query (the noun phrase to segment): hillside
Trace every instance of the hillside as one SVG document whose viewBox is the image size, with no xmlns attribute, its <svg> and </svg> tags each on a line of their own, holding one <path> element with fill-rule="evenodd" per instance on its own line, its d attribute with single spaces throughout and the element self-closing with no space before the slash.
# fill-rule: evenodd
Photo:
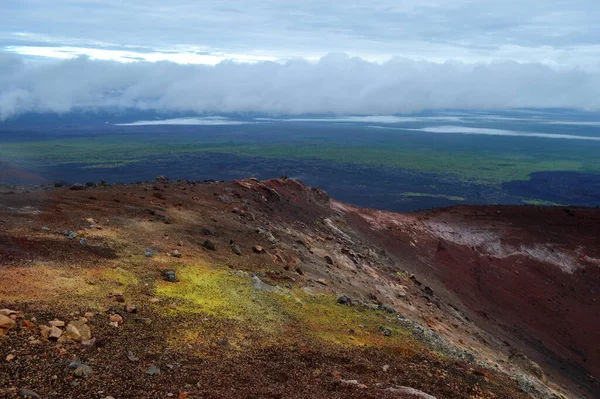
<svg viewBox="0 0 600 399">
<path fill-rule="evenodd" d="M 0 310 L 0 355 L 0 397 L 113 398 L 528 398 L 592 397 L 598 390 L 600 349 L 594 335 L 600 328 L 599 306 L 595 297 L 600 286 L 600 239 L 597 235 L 600 213 L 598 209 L 521 207 L 458 207 L 411 214 L 399 214 L 352 207 L 330 199 L 326 193 L 290 179 L 189 182 L 160 179 L 150 183 L 63 188 L 3 187 L 0 191 Z"/>
</svg>

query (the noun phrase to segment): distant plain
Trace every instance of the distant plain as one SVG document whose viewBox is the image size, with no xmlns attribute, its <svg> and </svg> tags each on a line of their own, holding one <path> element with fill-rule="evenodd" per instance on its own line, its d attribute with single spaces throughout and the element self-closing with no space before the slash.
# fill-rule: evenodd
<svg viewBox="0 0 600 399">
<path fill-rule="evenodd" d="M 0 123 L 0 159 L 25 168 L 51 181 L 64 181 L 69 183 L 105 180 L 112 183 L 151 180 L 158 174 L 177 179 L 200 180 L 225 180 L 255 176 L 262 179 L 286 175 L 324 189 L 337 199 L 356 205 L 398 211 L 409 211 L 456 204 L 511 204 L 600 206 L 600 114 L 567 110 L 441 111 L 408 115 L 376 116 L 302 116 L 228 115 L 224 116 L 158 115 L 148 112 L 93 113 L 83 112 L 64 115 L 29 115 Z"/>
</svg>

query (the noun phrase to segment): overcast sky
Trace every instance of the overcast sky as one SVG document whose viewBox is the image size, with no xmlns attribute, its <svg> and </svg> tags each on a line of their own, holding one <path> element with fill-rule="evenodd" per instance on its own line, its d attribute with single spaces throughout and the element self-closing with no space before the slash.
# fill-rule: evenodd
<svg viewBox="0 0 600 399">
<path fill-rule="evenodd" d="M 75 107 L 125 106 L 205 112 L 254 111 L 301 113 L 306 112 L 397 113 L 427 108 L 557 106 L 597 109 L 599 105 L 600 41 L 600 2 L 596 0 L 308 0 L 237 0 L 221 1 L 175 0 L 1 0 L 0 5 L 0 119 L 28 111 L 67 111 Z"/>
</svg>

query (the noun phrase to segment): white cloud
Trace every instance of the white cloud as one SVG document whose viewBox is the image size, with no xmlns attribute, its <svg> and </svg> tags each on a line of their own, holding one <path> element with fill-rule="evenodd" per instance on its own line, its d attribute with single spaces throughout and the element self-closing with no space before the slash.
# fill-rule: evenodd
<svg viewBox="0 0 600 399">
<path fill-rule="evenodd" d="M 564 139 L 585 140 L 600 141 L 600 137 L 585 136 L 562 134 L 539 133 L 535 132 L 527 132 L 507 130 L 487 128 L 475 128 L 459 126 L 434 126 L 417 129 L 403 129 L 406 130 L 419 131 L 431 133 L 452 134 L 488 135 L 495 136 L 531 137 L 557 139 Z"/>
<path fill-rule="evenodd" d="M 80 58 L 47 62 L 31 62 L 13 54 L 0 52 L 0 120 L 29 111 L 67 112 L 76 108 L 132 108 L 148 110 L 218 114 L 241 112 L 285 114 L 389 115 L 428 109 L 476 109 L 568 107 L 595 110 L 600 109 L 600 73 L 573 68 L 560 68 L 534 63 L 498 62 L 471 64 L 456 62 L 437 63 L 396 58 L 383 63 L 375 63 L 342 54 L 331 54 L 314 63 L 296 59 L 280 63 L 271 62 L 241 63 L 226 61 L 213 65 L 185 65 L 168 62 L 145 62 L 123 63 Z"/>
<path fill-rule="evenodd" d="M 229 118 L 214 116 L 215 117 L 182 118 L 178 118 L 158 120 L 136 121 L 137 122 L 115 124 L 119 126 L 141 126 L 164 125 L 172 125 L 207 126 L 230 125 L 239 125 L 253 123 L 245 121 L 233 120 Z"/>
</svg>

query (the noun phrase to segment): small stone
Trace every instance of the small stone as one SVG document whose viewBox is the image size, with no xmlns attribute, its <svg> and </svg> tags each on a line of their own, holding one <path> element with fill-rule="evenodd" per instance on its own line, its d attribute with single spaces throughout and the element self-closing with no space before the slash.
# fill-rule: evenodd
<svg viewBox="0 0 600 399">
<path fill-rule="evenodd" d="M 386 364 L 386 366 L 385 364 L 382 368 L 384 372 L 387 372 L 390 368 L 390 366 Z"/>
<path fill-rule="evenodd" d="M 24 399 L 41 399 L 41 396 L 35 392 L 31 390 L 24 388 L 19 391 L 19 396 Z"/>
<path fill-rule="evenodd" d="M 396 310 L 390 306 L 386 305 L 379 305 L 378 308 L 379 310 L 383 310 L 389 313 L 396 313 Z"/>
<path fill-rule="evenodd" d="M 59 339 L 63 332 L 61 329 L 55 326 L 52 326 L 49 333 L 49 339 L 53 339 L 55 340 Z"/>
<path fill-rule="evenodd" d="M 166 281 L 171 282 L 177 282 L 176 274 L 175 270 L 163 270 L 162 273 Z"/>
<path fill-rule="evenodd" d="M 127 356 L 128 360 L 133 361 L 131 362 L 136 362 L 140 360 L 138 356 L 137 358 L 132 351 L 128 351 Z"/>
<path fill-rule="evenodd" d="M 91 367 L 85 364 L 77 364 L 77 365 L 73 373 L 74 376 L 80 378 L 86 378 L 93 374 L 93 371 Z"/>
<path fill-rule="evenodd" d="M 126 304 L 125 306 L 125 310 L 126 312 L 134 314 L 137 313 L 137 307 L 135 305 L 131 304 Z"/>
<path fill-rule="evenodd" d="M 123 318 L 121 315 L 117 314 L 112 314 L 108 316 L 111 323 L 117 323 L 117 325 L 119 325 L 123 324 Z"/>
<path fill-rule="evenodd" d="M 256 245 L 251 249 L 256 253 L 261 254 L 266 252 L 264 248 L 262 246 Z"/>
<path fill-rule="evenodd" d="M 145 373 L 149 375 L 155 375 L 160 374 L 160 369 L 157 367 L 153 365 L 147 369 Z"/>
<path fill-rule="evenodd" d="M 151 303 L 157 303 L 161 300 L 159 298 L 153 297 L 152 299 L 151 297 L 148 301 Z"/>
<path fill-rule="evenodd" d="M 65 322 L 60 320 L 55 319 L 55 320 L 50 321 L 47 323 L 51 326 L 57 327 L 61 327 L 65 326 Z"/>
<path fill-rule="evenodd" d="M 94 317 L 96 315 L 92 312 L 86 312 L 85 314 L 84 312 L 84 317 L 85 317 L 89 319 Z"/>
<path fill-rule="evenodd" d="M 316 280 L 316 281 L 321 284 L 325 286 L 328 286 L 328 284 L 326 280 L 321 278 L 319 279 Z"/>
<path fill-rule="evenodd" d="M 75 239 L 77 237 L 77 233 L 73 231 L 68 231 L 66 235 L 67 237 L 67 238 L 71 239 Z"/>
<path fill-rule="evenodd" d="M 340 304 L 351 306 L 354 304 L 352 299 L 350 297 L 343 295 L 339 297 L 338 296 L 337 303 Z"/>
<path fill-rule="evenodd" d="M 178 258 L 181 258 L 182 256 L 181 252 L 178 250 L 174 250 L 171 252 L 171 256 Z"/>
<path fill-rule="evenodd" d="M 5 361 L 11 361 L 17 356 L 15 355 L 11 353 L 12 354 L 7 355 L 5 359 L 7 360 Z"/>
<path fill-rule="evenodd" d="M 89 326 L 84 322 L 80 320 L 70 322 L 67 326 L 66 331 L 66 336 L 71 339 L 78 342 L 86 341 L 91 339 L 91 331 Z"/>
<path fill-rule="evenodd" d="M 8 331 L 12 329 L 16 326 L 16 322 L 10 317 L 3 315 L 0 314 L 0 335 L 5 335 L 9 332 Z"/>
<path fill-rule="evenodd" d="M 423 399 L 436 399 L 434 396 L 427 394 L 424 392 L 413 388 L 401 386 L 402 387 L 398 387 L 394 388 L 392 387 L 385 389 L 385 391 L 407 395 Z"/>
<path fill-rule="evenodd" d="M 392 335 L 392 331 L 387 328 L 383 326 L 381 326 L 380 325 L 379 330 L 384 336 L 388 337 Z"/>
<path fill-rule="evenodd" d="M 32 329 L 36 328 L 36 324 L 32 322 L 27 320 L 23 320 L 23 328 L 28 329 Z"/>
<path fill-rule="evenodd" d="M 86 239 L 82 237 L 81 239 L 80 237 L 79 243 L 84 246 L 87 245 L 87 241 Z"/>
<path fill-rule="evenodd" d="M 207 249 L 210 250 L 214 251 L 216 248 L 213 242 L 207 239 L 203 242 L 202 246 Z"/>
<path fill-rule="evenodd" d="M 113 327 L 119 327 L 119 323 L 117 322 L 109 322 L 109 325 Z"/>
<path fill-rule="evenodd" d="M 148 257 L 152 257 L 153 255 L 152 251 L 148 250 L 145 251 L 145 256 Z"/>
<path fill-rule="evenodd" d="M 324 258 L 327 264 L 332 265 L 334 264 L 332 263 L 334 263 L 332 258 L 330 257 L 332 256 L 326 255 L 325 254 Z"/>
<path fill-rule="evenodd" d="M 233 253 L 239 256 L 241 256 L 242 255 L 241 250 L 237 244 L 231 242 L 230 247 Z"/>
</svg>

